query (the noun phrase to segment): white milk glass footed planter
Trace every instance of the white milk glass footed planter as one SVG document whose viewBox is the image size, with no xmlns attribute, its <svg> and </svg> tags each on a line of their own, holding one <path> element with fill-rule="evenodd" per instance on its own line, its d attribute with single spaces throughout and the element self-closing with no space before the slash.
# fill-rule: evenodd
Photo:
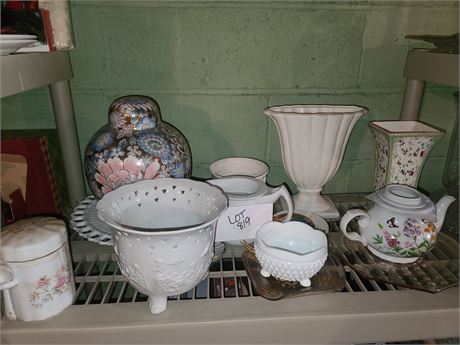
<svg viewBox="0 0 460 345">
<path fill-rule="evenodd" d="M 124 277 L 140 292 L 149 296 L 150 309 L 154 315 L 166 310 L 167 297 L 184 293 L 192 288 L 205 278 L 212 260 L 216 225 L 219 217 L 227 209 L 228 200 L 222 190 L 206 183 L 183 179 L 162 178 L 153 180 L 145 180 L 130 185 L 126 185 L 104 195 L 97 205 L 98 216 L 113 228 L 114 249 L 120 269 Z"/>
<path fill-rule="evenodd" d="M 294 196 L 295 212 L 301 214 L 309 211 L 326 218 L 339 218 L 339 213 L 330 199 L 320 194 L 323 188 L 335 175 L 341 163 L 347 142 L 354 127 L 360 117 L 367 113 L 367 108 L 356 106 L 326 105 L 287 105 L 285 106 L 276 106 L 268 108 L 264 111 L 275 123 L 281 143 L 283 163 L 286 171 L 291 180 L 297 185 L 298 193 Z"/>
</svg>

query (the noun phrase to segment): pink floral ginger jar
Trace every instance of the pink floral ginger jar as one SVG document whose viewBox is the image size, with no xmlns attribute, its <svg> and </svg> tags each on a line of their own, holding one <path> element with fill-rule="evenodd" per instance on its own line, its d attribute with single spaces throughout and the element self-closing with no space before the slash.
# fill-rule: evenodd
<svg viewBox="0 0 460 345">
<path fill-rule="evenodd" d="M 155 100 L 146 96 L 124 96 L 113 101 L 109 108 L 109 123 L 97 131 L 90 140 L 85 151 L 84 166 L 89 187 L 94 196 L 99 200 L 104 194 L 124 185 L 143 180 L 165 177 L 182 178 L 189 178 L 191 174 L 191 155 L 189 146 L 185 138 L 178 129 L 161 120 L 159 107 Z"/>
</svg>

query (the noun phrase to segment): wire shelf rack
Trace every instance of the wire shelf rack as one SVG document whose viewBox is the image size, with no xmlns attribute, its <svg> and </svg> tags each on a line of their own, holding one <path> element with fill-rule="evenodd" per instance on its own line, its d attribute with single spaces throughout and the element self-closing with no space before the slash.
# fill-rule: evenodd
<svg viewBox="0 0 460 345">
<path fill-rule="evenodd" d="M 365 343 L 458 337 L 458 286 L 436 293 L 413 290 L 403 286 L 366 278 L 347 265 L 343 265 L 346 279 L 344 288 L 339 292 L 270 301 L 258 295 L 247 274 L 242 259 L 243 249 L 239 246 L 228 246 L 222 257 L 212 263 L 207 277 L 195 287 L 183 294 L 169 298 L 167 311 L 158 315 L 152 315 L 148 309 L 147 296 L 135 290 L 123 277 L 118 267 L 115 254 L 111 246 L 103 246 L 84 239 L 74 232 L 71 237 L 71 247 L 76 286 L 76 296 L 73 304 L 57 317 L 37 323 L 27 323 L 2 319 L 2 339 L 10 343 L 74 343 L 77 338 L 79 342 L 92 343 L 208 343 L 219 344 L 238 343 L 242 344 L 255 343 L 275 344 L 284 343 Z M 340 197 L 334 200 L 340 204 L 339 210 L 367 206 L 360 196 Z M 337 222 L 333 221 L 329 223 L 329 245 L 339 244 L 343 235 L 338 231 Z M 421 327 L 426 321 L 437 319 L 436 327 Z M 432 252 L 436 256 L 443 254 Z"/>
</svg>

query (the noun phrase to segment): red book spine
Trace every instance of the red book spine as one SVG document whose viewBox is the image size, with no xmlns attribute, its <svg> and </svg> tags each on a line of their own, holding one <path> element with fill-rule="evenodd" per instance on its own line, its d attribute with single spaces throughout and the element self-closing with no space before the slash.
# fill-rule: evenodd
<svg viewBox="0 0 460 345">
<path fill-rule="evenodd" d="M 51 22 L 50 13 L 49 11 L 44 9 L 40 9 L 41 14 L 45 33 L 46 38 L 48 45 L 50 51 L 54 51 L 56 50 L 56 46 L 54 37 L 53 28 Z"/>
</svg>

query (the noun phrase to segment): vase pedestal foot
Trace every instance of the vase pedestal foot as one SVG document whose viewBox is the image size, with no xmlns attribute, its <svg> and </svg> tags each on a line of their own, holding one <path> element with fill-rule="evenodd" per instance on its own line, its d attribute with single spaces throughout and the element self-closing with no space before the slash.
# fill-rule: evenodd
<svg viewBox="0 0 460 345">
<path fill-rule="evenodd" d="M 311 212 L 316 214 L 326 219 L 331 220 L 335 220 L 340 218 L 340 215 L 336 207 L 330 198 L 330 197 L 322 195 L 318 193 L 310 193 L 300 192 L 293 197 L 295 207 L 294 213 L 300 214 L 304 214 L 306 212 Z"/>
</svg>

